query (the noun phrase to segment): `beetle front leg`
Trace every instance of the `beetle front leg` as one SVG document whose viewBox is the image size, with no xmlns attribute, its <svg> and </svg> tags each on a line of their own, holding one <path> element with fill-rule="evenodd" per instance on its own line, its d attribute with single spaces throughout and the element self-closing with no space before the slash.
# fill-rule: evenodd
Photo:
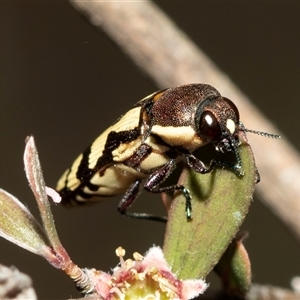
<svg viewBox="0 0 300 300">
<path fill-rule="evenodd" d="M 189 167 L 191 168 L 198 173 L 205 174 L 210 172 L 213 171 L 216 166 L 224 167 L 234 172 L 240 177 L 241 177 L 245 174 L 241 171 L 241 167 L 240 163 L 236 164 L 230 164 L 230 163 L 217 160 L 212 160 L 207 168 L 204 163 L 193 155 L 194 154 L 186 154 L 186 161 Z"/>
<path fill-rule="evenodd" d="M 166 217 L 160 217 L 145 213 L 137 213 L 133 212 L 133 213 L 127 211 L 127 210 L 133 203 L 136 199 L 139 193 L 141 181 L 142 180 L 138 179 L 129 187 L 124 196 L 119 203 L 118 208 L 118 210 L 121 214 L 131 218 L 138 219 L 154 220 L 157 221 L 165 222 L 167 221 Z"/>
<path fill-rule="evenodd" d="M 204 163 L 193 155 L 191 154 L 186 154 L 186 161 L 188 166 L 198 173 L 204 174 L 212 171 L 216 165 L 216 161 L 214 160 L 213 159 L 208 167 L 206 167 Z"/>
<path fill-rule="evenodd" d="M 144 188 L 148 191 L 154 193 L 171 192 L 177 190 L 181 190 L 186 200 L 186 215 L 188 219 L 191 219 L 192 208 L 191 201 L 191 197 L 189 191 L 182 185 L 173 185 L 165 187 L 159 187 L 170 175 L 174 170 L 176 168 L 176 164 L 175 160 L 171 160 L 161 168 L 150 175 L 150 176 L 146 182 L 145 181 Z"/>
</svg>

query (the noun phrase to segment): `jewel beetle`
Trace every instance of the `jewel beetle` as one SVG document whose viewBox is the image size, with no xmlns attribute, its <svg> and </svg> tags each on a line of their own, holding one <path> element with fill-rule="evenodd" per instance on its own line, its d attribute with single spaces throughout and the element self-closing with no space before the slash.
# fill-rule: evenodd
<svg viewBox="0 0 300 300">
<path fill-rule="evenodd" d="M 118 210 L 121 214 L 134 218 L 166 221 L 165 217 L 157 217 L 149 214 L 128 212 L 127 210 L 138 196 L 141 185 L 148 191 L 154 193 L 171 192 L 180 189 L 186 198 L 186 213 L 187 219 L 192 219 L 192 208 L 191 197 L 188 190 L 182 185 L 161 186 L 175 169 L 179 161 L 185 160 L 186 164 L 196 172 L 204 174 L 212 171 L 217 165 L 230 169 L 239 176 L 243 175 L 238 149 L 240 142 L 238 138 L 238 131 L 242 130 L 252 132 L 266 136 L 278 138 L 280 136 L 245 129 L 239 119 L 239 111 L 232 101 L 224 97 L 213 87 L 207 84 L 189 84 L 181 86 L 160 90 L 142 99 L 97 138 L 83 153 L 79 155 L 70 168 L 66 170 L 58 182 L 56 190 L 61 194 L 63 204 L 83 204 L 103 200 L 110 196 L 124 194 L 118 206 Z M 215 150 L 222 153 L 233 152 L 236 159 L 235 163 L 212 159 L 208 167 L 192 153 L 196 150 L 209 143 L 213 143 Z"/>
</svg>

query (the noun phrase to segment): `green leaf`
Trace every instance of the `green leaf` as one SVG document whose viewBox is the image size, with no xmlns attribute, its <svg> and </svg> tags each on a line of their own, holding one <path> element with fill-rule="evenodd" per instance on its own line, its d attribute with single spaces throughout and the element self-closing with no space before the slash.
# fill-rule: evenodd
<svg viewBox="0 0 300 300">
<path fill-rule="evenodd" d="M 241 241 L 245 238 L 241 235 L 233 240 L 214 269 L 220 277 L 223 284 L 223 287 L 227 294 L 232 295 L 243 298 L 250 289 L 251 281 L 251 267 L 249 257 L 245 248 Z"/>
<path fill-rule="evenodd" d="M 212 269 L 218 262 L 239 229 L 247 213 L 253 197 L 254 186 L 258 176 L 251 148 L 247 142 L 244 133 L 240 132 L 239 137 L 242 143 L 239 148 L 242 164 L 242 171 L 245 173 L 243 177 L 239 177 L 231 171 L 226 169 L 217 168 L 212 172 L 208 174 L 200 174 L 193 171 L 188 168 L 184 169 L 179 183 L 185 185 L 191 193 L 192 197 L 192 220 L 188 221 L 185 214 L 185 199 L 180 192 L 174 199 L 170 210 L 164 245 L 164 254 L 173 271 L 176 272 L 181 279 L 196 278 L 205 278 Z M 216 155 L 210 148 L 208 155 Z M 207 154 L 202 154 L 203 158 Z"/>
<path fill-rule="evenodd" d="M 16 198 L 12 195 L 0 188 L 0 236 L 8 240 L 29 251 L 39 255 L 44 256 L 44 252 L 48 252 L 48 245 L 49 243 L 44 231 L 36 220 L 25 206 Z"/>
<path fill-rule="evenodd" d="M 45 183 L 43 175 L 42 169 L 37 150 L 33 136 L 29 136 L 26 141 L 26 144 L 24 154 L 24 163 L 26 176 L 28 180 L 31 189 L 34 195 L 37 202 L 43 224 L 43 227 L 47 237 L 49 239 L 50 243 L 54 250 L 61 251 L 63 248 L 59 239 L 50 205 L 46 191 Z"/>
</svg>

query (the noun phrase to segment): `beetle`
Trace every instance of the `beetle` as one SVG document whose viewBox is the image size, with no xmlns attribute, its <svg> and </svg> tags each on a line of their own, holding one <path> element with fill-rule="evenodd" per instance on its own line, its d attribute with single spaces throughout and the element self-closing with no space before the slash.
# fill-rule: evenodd
<svg viewBox="0 0 300 300">
<path fill-rule="evenodd" d="M 192 208 L 190 192 L 182 185 L 177 184 L 161 187 L 163 183 L 175 169 L 179 161 L 184 159 L 187 165 L 195 171 L 204 174 L 212 171 L 217 165 L 228 168 L 239 176 L 243 175 L 238 149 L 239 143 L 238 130 L 251 131 L 244 128 L 239 119 L 239 111 L 232 101 L 224 97 L 213 87 L 207 84 L 190 84 L 161 90 L 146 97 L 138 102 L 126 113 L 96 139 L 83 153 L 79 155 L 70 168 L 66 170 L 58 182 L 56 190 L 61 194 L 63 204 L 83 204 L 105 199 L 110 196 L 124 194 L 118 206 L 118 211 L 123 215 L 134 218 L 166 221 L 166 218 L 145 214 L 128 212 L 127 210 L 138 196 L 142 182 L 145 189 L 153 193 L 171 192 L 177 190 L 181 190 L 186 200 L 186 213 L 187 219 L 192 219 Z M 213 159 L 208 166 L 192 154 L 195 150 L 209 143 L 213 144 L 216 150 L 222 153 L 231 152 L 235 154 L 236 161 L 234 164 L 225 161 Z M 251 132 L 274 137 L 273 135 L 255 131 Z"/>
</svg>

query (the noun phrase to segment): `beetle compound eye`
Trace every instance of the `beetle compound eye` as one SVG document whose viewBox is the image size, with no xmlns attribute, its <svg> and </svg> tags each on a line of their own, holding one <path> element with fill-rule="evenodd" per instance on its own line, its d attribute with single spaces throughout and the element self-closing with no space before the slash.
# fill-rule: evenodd
<svg viewBox="0 0 300 300">
<path fill-rule="evenodd" d="M 221 136 L 222 134 L 221 129 L 219 123 L 217 119 L 212 112 L 208 111 L 204 111 L 206 112 L 203 112 L 200 118 L 199 124 L 200 134 L 202 138 L 206 141 L 212 142 L 218 140 Z"/>
</svg>

